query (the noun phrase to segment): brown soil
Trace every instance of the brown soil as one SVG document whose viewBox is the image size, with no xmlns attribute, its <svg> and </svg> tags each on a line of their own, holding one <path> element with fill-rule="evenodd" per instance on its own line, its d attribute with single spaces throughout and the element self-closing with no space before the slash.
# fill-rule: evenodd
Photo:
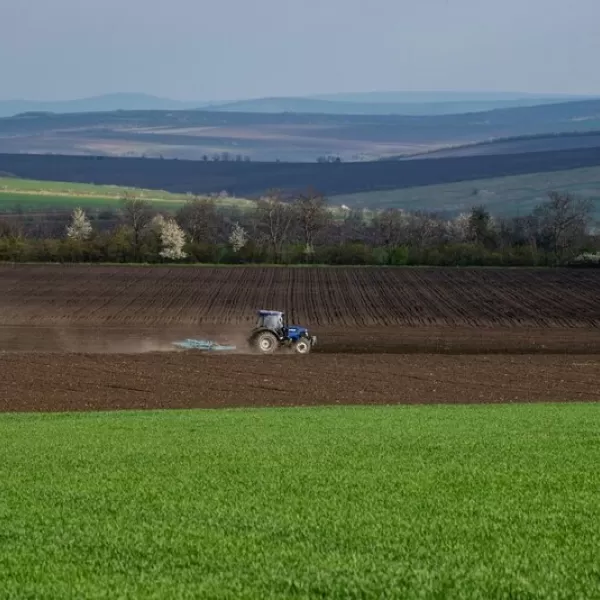
<svg viewBox="0 0 600 600">
<path fill-rule="evenodd" d="M 554 328 L 506 327 L 486 328 L 460 327 L 370 326 L 360 328 L 338 327 L 315 327 L 310 330 L 319 340 L 313 351 L 319 354 L 468 354 L 600 354 L 600 328 Z M 142 353 L 175 351 L 174 342 L 188 338 L 211 339 L 223 344 L 236 345 L 236 354 L 249 352 L 246 343 L 247 326 L 242 325 L 208 325 L 160 327 L 132 327 L 98 326 L 94 327 L 52 326 L 0 326 L 0 352 L 26 352 L 135 354 Z"/>
<path fill-rule="evenodd" d="M 193 352 L 178 354 L 114 355 L 0 354 L 0 411 L 65 411 L 139 409 L 365 404 L 493 403 L 557 401 L 600 401 L 600 356 L 501 356 L 383 355 L 277 356 L 271 357 L 202 355 Z"/>
<path fill-rule="evenodd" d="M 600 271 L 383 269 L 173 268 L 50 266 L 0 267 L 0 411 L 72 411 L 108 409 L 414 403 L 533 402 L 544 401 L 600 401 Z M 258 307 L 286 309 L 293 321 L 308 325 L 320 340 L 312 356 L 249 356 L 243 343 Z M 176 351 L 171 342 L 189 337 L 209 338 L 239 346 L 234 355 Z"/>
<path fill-rule="evenodd" d="M 14 267 L 0 265 L 0 325 L 102 325 L 146 327 L 209 324 L 240 324 L 247 328 L 260 308 L 284 309 L 292 321 L 312 327 L 347 328 L 399 325 L 406 327 L 437 326 L 482 328 L 505 327 L 563 328 L 600 328 L 600 270 L 484 269 L 304 268 L 175 268 L 36 265 Z"/>
</svg>

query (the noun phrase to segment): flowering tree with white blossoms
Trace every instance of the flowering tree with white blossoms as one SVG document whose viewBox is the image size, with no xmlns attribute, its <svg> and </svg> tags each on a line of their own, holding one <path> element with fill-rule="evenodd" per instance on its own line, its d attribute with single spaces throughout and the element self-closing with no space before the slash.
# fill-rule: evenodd
<svg viewBox="0 0 600 600">
<path fill-rule="evenodd" d="M 91 235 L 93 230 L 91 224 L 84 211 L 81 208 L 77 208 L 73 211 L 70 225 L 67 228 L 67 237 L 74 240 L 87 240 Z"/>
<path fill-rule="evenodd" d="M 462 213 L 449 223 L 450 234 L 455 240 L 461 242 L 465 242 L 469 239 L 470 229 L 470 215 L 467 213 Z"/>
<path fill-rule="evenodd" d="M 161 247 L 160 256 L 167 259 L 174 260 L 184 259 L 188 256 L 183 250 L 186 240 L 184 232 L 174 219 L 170 218 L 166 219 L 160 214 L 153 219 L 152 224 L 160 239 Z"/>
<path fill-rule="evenodd" d="M 238 252 L 247 244 L 248 238 L 246 230 L 237 223 L 233 226 L 233 229 L 229 238 L 229 242 L 236 253 Z"/>
</svg>

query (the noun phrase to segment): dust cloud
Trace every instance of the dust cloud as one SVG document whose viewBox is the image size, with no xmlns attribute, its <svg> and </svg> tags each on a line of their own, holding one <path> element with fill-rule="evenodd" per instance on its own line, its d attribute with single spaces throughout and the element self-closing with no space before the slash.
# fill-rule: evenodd
<svg viewBox="0 0 600 600">
<path fill-rule="evenodd" d="M 220 327 L 202 328 L 121 328 L 99 327 L 62 327 L 8 326 L 0 328 L 0 353 L 54 353 L 99 354 L 136 354 L 164 352 L 181 352 L 186 351 L 175 346 L 173 342 L 182 341 L 188 338 L 210 340 L 219 344 L 236 346 L 236 349 L 222 353 L 246 354 L 251 352 L 247 343 L 246 334 L 239 330 Z"/>
</svg>

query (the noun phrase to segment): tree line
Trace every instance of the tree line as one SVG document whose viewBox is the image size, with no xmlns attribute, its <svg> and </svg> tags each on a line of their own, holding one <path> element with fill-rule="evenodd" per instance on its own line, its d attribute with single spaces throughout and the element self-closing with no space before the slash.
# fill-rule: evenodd
<svg viewBox="0 0 600 600">
<path fill-rule="evenodd" d="M 583 263 L 600 264 L 600 237 L 593 227 L 593 207 L 591 202 L 554 191 L 528 215 L 508 218 L 496 218 L 482 206 L 474 206 L 470 211 L 451 218 L 438 213 L 423 211 L 409 212 L 397 209 L 371 211 L 329 206 L 323 194 L 309 190 L 292 198 L 274 190 L 258 200 L 252 209 L 222 206 L 215 198 L 192 197 L 174 214 L 156 210 L 151 203 L 133 194 L 124 195 L 118 209 L 86 212 L 79 207 L 70 214 L 15 215 L 0 217 L 0 260 L 18 262 L 132 262 L 149 263 L 172 262 L 237 264 L 252 263 L 356 265 L 515 266 L 554 266 Z"/>
</svg>

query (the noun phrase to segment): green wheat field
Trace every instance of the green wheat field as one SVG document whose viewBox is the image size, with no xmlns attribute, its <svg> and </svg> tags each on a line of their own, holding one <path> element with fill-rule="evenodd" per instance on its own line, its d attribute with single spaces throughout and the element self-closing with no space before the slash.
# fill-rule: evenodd
<svg viewBox="0 0 600 600">
<path fill-rule="evenodd" d="M 4 414 L 0 420 L 0 598 L 482 598 L 600 598 L 600 406 L 596 404 L 447 407 L 386 407 L 98 413 L 35 415 Z"/>
</svg>

